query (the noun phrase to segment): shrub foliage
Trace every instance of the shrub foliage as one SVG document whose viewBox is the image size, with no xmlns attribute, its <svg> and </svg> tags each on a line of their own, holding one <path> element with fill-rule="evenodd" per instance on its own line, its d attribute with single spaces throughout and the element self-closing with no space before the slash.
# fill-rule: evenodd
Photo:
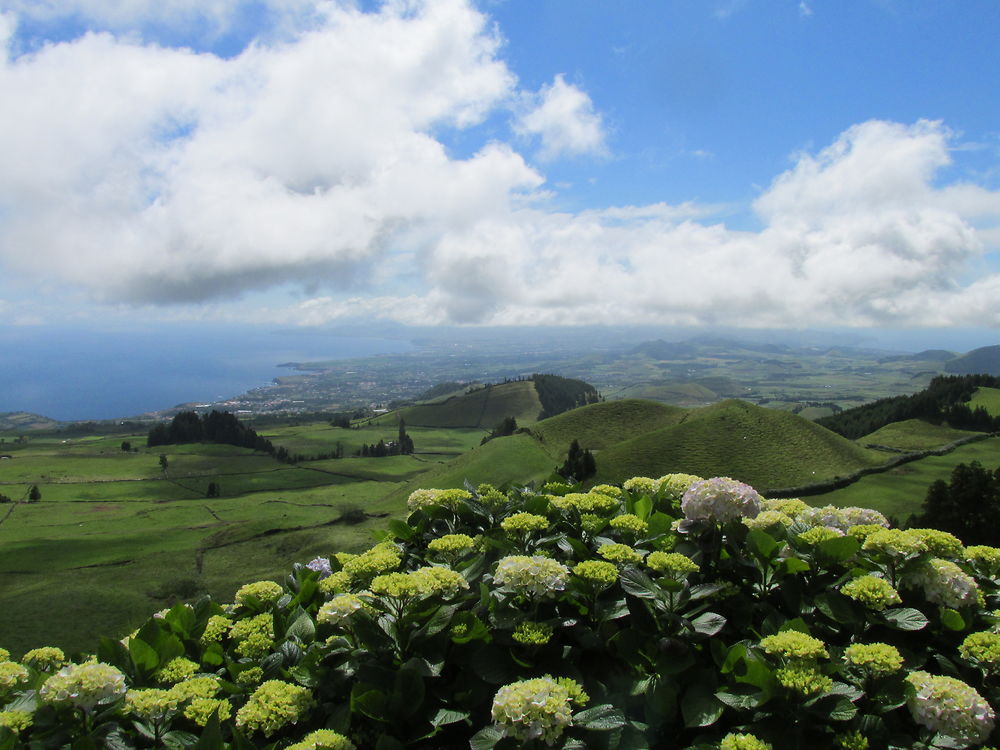
<svg viewBox="0 0 1000 750">
<path fill-rule="evenodd" d="M 410 497 L 407 521 L 392 521 L 380 542 L 360 555 L 339 554 L 296 565 L 284 583 L 248 583 L 228 606 L 206 599 L 158 613 L 124 640 L 102 639 L 93 658 L 69 663 L 58 649 L 39 649 L 0 665 L 0 749 L 188 747 L 200 750 L 267 748 L 591 748 L 958 748 L 994 742 L 994 708 L 998 701 L 1000 549 L 968 546 L 941 530 L 891 529 L 879 513 L 861 509 L 812 508 L 797 500 L 763 500 L 751 487 L 726 479 L 671 475 L 579 492 L 564 484 L 502 493 L 487 485 L 464 490 L 419 490 Z"/>
</svg>

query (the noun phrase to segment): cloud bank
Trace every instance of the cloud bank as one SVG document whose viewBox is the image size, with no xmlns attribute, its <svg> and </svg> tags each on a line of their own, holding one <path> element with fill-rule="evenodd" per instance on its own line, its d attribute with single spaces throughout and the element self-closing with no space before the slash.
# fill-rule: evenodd
<svg viewBox="0 0 1000 750">
<path fill-rule="evenodd" d="M 973 272 L 1000 238 L 1000 194 L 973 184 L 940 182 L 954 137 L 941 122 L 860 122 L 815 154 L 803 153 L 760 194 L 753 207 L 760 228 L 741 232 L 714 221 L 699 205 L 615 206 L 573 213 L 554 210 L 542 166 L 552 159 L 607 154 L 607 137 L 600 114 L 587 93 L 557 77 L 539 92 L 524 92 L 502 57 L 502 38 L 486 17 L 464 0 L 391 1 L 368 13 L 349 3 L 291 3 L 290 19 L 310 18 L 284 40 L 254 43 L 232 58 L 149 43 L 116 28 L 164 6 L 135 0 L 104 21 L 109 29 L 20 53 L 11 39 L 28 10 L 55 6 L 8 2 L 0 26 L 0 94 L 14 116 L 0 119 L 0 268 L 60 281 L 105 302 L 140 305 L 203 304 L 293 284 L 315 291 L 305 303 L 269 314 L 310 324 L 361 314 L 419 324 L 717 323 L 776 327 L 810 325 L 1000 325 L 1000 275 Z M 448 132 L 488 133 L 468 157 L 456 157 L 446 145 Z M 240 2 L 199 3 L 223 27 Z M 108 4 L 73 0 L 73 13 L 99 15 Z"/>
</svg>

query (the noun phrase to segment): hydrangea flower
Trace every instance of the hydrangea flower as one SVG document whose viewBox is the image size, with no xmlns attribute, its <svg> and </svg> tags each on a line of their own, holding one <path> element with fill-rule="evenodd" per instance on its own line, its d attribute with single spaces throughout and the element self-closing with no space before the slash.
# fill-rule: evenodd
<svg viewBox="0 0 1000 750">
<path fill-rule="evenodd" d="M 62 667 L 67 661 L 64 653 L 62 649 L 55 647 L 41 647 L 27 651 L 21 659 L 21 663 L 32 668 L 41 671 L 48 671 Z"/>
<path fill-rule="evenodd" d="M 995 716 L 994 711 L 983 697 L 972 687 L 958 679 L 930 674 L 925 671 L 913 671 L 905 679 L 915 688 L 907 702 L 915 722 L 935 732 L 972 744 L 984 741 L 993 731 Z"/>
<path fill-rule="evenodd" d="M 690 574 L 700 570 L 700 566 L 692 560 L 683 554 L 670 552 L 654 551 L 646 559 L 646 564 L 649 568 L 674 580 L 680 580 Z"/>
<path fill-rule="evenodd" d="M 864 543 L 871 534 L 884 528 L 883 526 L 876 524 L 860 524 L 849 527 L 847 530 L 847 535 L 857 539 L 861 542 Z"/>
<path fill-rule="evenodd" d="M 155 675 L 158 682 L 166 684 L 172 684 L 186 680 L 194 676 L 199 670 L 199 665 L 193 661 L 182 657 L 178 657 L 173 659 L 159 669 Z"/>
<path fill-rule="evenodd" d="M 251 598 L 255 599 L 264 605 L 268 605 L 273 603 L 279 599 L 283 593 L 283 589 L 280 584 L 270 581 L 260 581 L 247 584 L 239 588 L 235 595 L 234 600 L 235 604 L 239 606 L 248 604 Z"/>
<path fill-rule="evenodd" d="M 324 594 L 328 596 L 332 594 L 345 592 L 349 590 L 351 583 L 351 576 L 346 572 L 342 570 L 333 573 L 319 582 L 319 590 Z"/>
<path fill-rule="evenodd" d="M 307 688 L 277 680 L 270 680 L 261 684 L 254 692 L 244 706 L 239 709 L 236 715 L 236 725 L 247 730 L 261 732 L 265 737 L 269 737 L 286 725 L 296 723 L 305 716 L 312 704 L 311 692 Z"/>
<path fill-rule="evenodd" d="M 16 662 L 6 661 L 0 663 L 0 688 L 4 689 L 8 689 L 27 679 L 29 674 L 26 668 Z"/>
<path fill-rule="evenodd" d="M 343 562 L 343 571 L 353 579 L 360 580 L 369 580 L 374 576 L 397 569 L 403 561 L 396 545 L 390 542 L 383 542 L 362 553 Z"/>
<path fill-rule="evenodd" d="M 850 732 L 839 734 L 836 738 L 837 747 L 841 750 L 867 750 L 869 746 L 869 741 L 858 729 Z"/>
<path fill-rule="evenodd" d="M 722 524 L 747 517 L 755 517 L 762 509 L 762 498 L 752 487 L 727 477 L 718 477 L 694 482 L 685 492 L 681 501 L 681 510 L 688 521 L 706 521 Z"/>
<path fill-rule="evenodd" d="M 504 519 L 501 523 L 501 528 L 509 534 L 528 534 L 549 529 L 549 520 L 543 516 L 525 512 L 518 512 Z"/>
<path fill-rule="evenodd" d="M 763 509 L 777 511 L 783 513 L 792 518 L 795 519 L 801 514 L 810 510 L 812 506 L 797 498 L 786 498 L 782 499 L 765 499 L 762 501 Z"/>
<path fill-rule="evenodd" d="M 901 670 L 903 666 L 903 658 L 898 650 L 893 646 L 884 643 L 856 644 L 848 645 L 844 652 L 845 662 L 850 665 L 863 668 L 875 674 L 889 674 Z"/>
<path fill-rule="evenodd" d="M 601 588 L 605 588 L 611 585 L 617 581 L 619 572 L 617 566 L 609 562 L 594 560 L 590 560 L 581 562 L 574 566 L 573 573 L 579 577 L 592 584 Z"/>
<path fill-rule="evenodd" d="M 623 495 L 622 489 L 612 485 L 603 484 L 592 487 L 590 491 L 596 493 L 607 495 L 607 496 L 620 499 Z"/>
<path fill-rule="evenodd" d="M 963 559 L 964 555 L 964 544 L 953 534 L 936 529 L 930 528 L 926 529 L 911 529 L 909 530 L 924 541 L 929 552 L 937 558 Z"/>
<path fill-rule="evenodd" d="M 262 668 L 258 666 L 256 666 L 240 671 L 236 676 L 236 681 L 238 684 L 246 686 L 260 683 L 263 677 L 263 672 Z"/>
<path fill-rule="evenodd" d="M 453 508 L 460 502 L 471 499 L 472 495 L 467 490 L 453 489 L 444 490 L 436 489 L 418 489 L 411 493 L 407 501 L 407 507 L 411 512 L 420 509 L 435 507 L 444 507 Z"/>
<path fill-rule="evenodd" d="M 935 558 L 928 561 L 908 577 L 907 584 L 922 587 L 927 600 L 942 606 L 957 609 L 978 603 L 978 587 L 974 579 L 963 571 L 958 565 L 952 562 Z"/>
<path fill-rule="evenodd" d="M 544 623 L 526 621 L 519 624 L 515 629 L 512 635 L 513 640 L 524 645 L 545 645 L 551 638 L 554 631 L 552 626 Z"/>
<path fill-rule="evenodd" d="M 792 664 L 792 665 L 775 670 L 775 676 L 779 684 L 783 687 L 806 698 L 830 691 L 834 685 L 831 678 L 821 673 L 813 667 L 800 664 Z"/>
<path fill-rule="evenodd" d="M 218 718 L 221 722 L 229 719 L 232 714 L 232 707 L 229 699 L 220 699 L 199 697 L 191 699 L 190 703 L 183 709 L 183 716 L 199 726 L 205 727 L 213 713 L 217 712 Z"/>
<path fill-rule="evenodd" d="M 302 740 L 287 747 L 286 750 L 316 750 L 320 747 L 324 750 L 356 750 L 356 746 L 346 737 L 330 729 L 320 729 L 312 732 L 305 736 Z"/>
<path fill-rule="evenodd" d="M 318 572 L 321 580 L 329 576 L 333 573 L 329 558 L 317 557 L 307 563 L 305 567 L 311 570 Z"/>
<path fill-rule="evenodd" d="M 176 684 L 169 691 L 181 701 L 189 700 L 197 698 L 212 698 L 221 690 L 221 686 L 217 678 L 212 676 L 204 676 L 200 677 L 195 677 Z"/>
<path fill-rule="evenodd" d="M 409 574 L 417 583 L 420 595 L 429 596 L 434 595 L 449 598 L 469 589 L 469 584 L 462 574 L 449 568 L 437 566 L 426 566 L 416 570 Z"/>
<path fill-rule="evenodd" d="M 627 564 L 636 564 L 641 563 L 643 559 L 643 555 L 628 545 L 617 543 L 608 543 L 598 546 L 597 554 L 609 561 L 622 565 Z"/>
<path fill-rule="evenodd" d="M 743 523 L 749 528 L 764 530 L 777 526 L 790 526 L 793 522 L 792 517 L 778 510 L 764 510 L 753 518 L 743 518 Z"/>
<path fill-rule="evenodd" d="M 797 535 L 797 539 L 809 545 L 817 545 L 825 541 L 846 535 L 840 529 L 832 526 L 815 526 Z"/>
<path fill-rule="evenodd" d="M 756 737 L 755 735 L 746 733 L 729 733 L 719 742 L 719 750 L 772 750 L 772 746 Z"/>
<path fill-rule="evenodd" d="M 180 701 L 177 695 L 170 690 L 152 688 L 129 690 L 126 694 L 124 708 L 128 713 L 138 717 L 144 721 L 158 724 L 171 716 L 177 711 Z"/>
<path fill-rule="evenodd" d="M 39 691 L 39 696 L 45 703 L 70 705 L 88 711 L 98 705 L 109 703 L 125 695 L 127 691 L 124 674 L 111 665 L 98 662 L 68 665 L 47 679 Z"/>
<path fill-rule="evenodd" d="M 796 513 L 796 521 L 811 526 L 826 526 L 836 528 L 843 532 L 856 525 L 876 525 L 883 528 L 889 528 L 889 523 L 885 516 L 879 512 L 871 509 L 850 506 L 842 507 L 829 505 L 821 507 L 808 507 Z"/>
<path fill-rule="evenodd" d="M 450 555 L 460 555 L 475 549 L 475 541 L 471 536 L 464 534 L 447 534 L 430 541 L 427 547 L 429 551 L 441 554 Z"/>
<path fill-rule="evenodd" d="M 589 493 L 570 493 L 563 496 L 549 496 L 549 502 L 552 507 L 561 510 L 565 510 L 574 508 L 581 513 L 589 513 L 603 515 L 607 514 L 618 508 L 621 502 L 617 499 L 602 493 L 591 492 Z"/>
<path fill-rule="evenodd" d="M 225 616 L 219 615 L 213 615 L 208 620 L 200 640 L 203 645 L 207 645 L 214 642 L 220 642 L 229 632 L 233 625 L 233 621 Z"/>
<path fill-rule="evenodd" d="M 642 495 L 651 495 L 655 494 L 657 487 L 657 480 L 647 477 L 634 477 L 623 481 L 623 488 L 627 491 Z"/>
<path fill-rule="evenodd" d="M 630 534 L 636 537 L 644 536 L 648 531 L 648 523 L 644 521 L 634 514 L 622 514 L 611 519 L 609 525 L 616 530 Z"/>
<path fill-rule="evenodd" d="M 556 596 L 559 592 L 564 590 L 569 576 L 569 569 L 557 561 L 541 556 L 530 556 L 516 555 L 503 558 L 499 561 L 494 577 L 494 583 L 501 588 L 538 598 L 547 598 Z"/>
<path fill-rule="evenodd" d="M 319 610 L 316 617 L 317 623 L 323 624 L 338 625 L 364 606 L 364 602 L 355 594 L 340 594 L 325 602 Z"/>
<path fill-rule="evenodd" d="M 238 655 L 257 660 L 267 654 L 274 644 L 273 619 L 271 613 L 263 613 L 253 617 L 239 620 L 230 628 L 229 636 L 237 642 L 236 651 Z"/>
<path fill-rule="evenodd" d="M 856 577 L 844 584 L 840 590 L 843 594 L 859 602 L 870 609 L 880 611 L 892 604 L 899 604 L 901 600 L 897 591 L 890 583 L 883 578 L 869 574 Z"/>
<path fill-rule="evenodd" d="M 583 513 L 580 518 L 582 530 L 588 534 L 595 535 L 601 531 L 607 524 L 607 520 L 604 518 L 595 514 Z"/>
<path fill-rule="evenodd" d="M 703 477 L 682 473 L 674 473 L 664 475 L 655 480 L 654 489 L 670 506 L 675 508 L 680 506 L 681 500 L 684 494 L 694 482 L 703 481 Z"/>
<path fill-rule="evenodd" d="M 492 718 L 505 735 L 524 742 L 540 739 L 549 745 L 554 744 L 572 722 L 571 703 L 586 703 L 586 697 L 576 684 L 576 696 L 566 683 L 572 681 L 558 681 L 549 676 L 514 682 L 501 687 L 495 695 L 491 712 Z"/>
<path fill-rule="evenodd" d="M 796 630 L 785 630 L 761 639 L 760 646 L 767 654 L 780 657 L 789 661 L 806 661 L 829 657 L 823 641 Z"/>
<path fill-rule="evenodd" d="M 1000 548 L 983 545 L 976 545 L 965 548 L 965 557 L 987 575 L 991 577 L 996 577 L 1000 571 Z"/>
<path fill-rule="evenodd" d="M 927 545 L 920 537 L 909 530 L 893 529 L 883 529 L 869 534 L 862 546 L 862 551 L 878 554 L 896 560 L 900 560 L 909 556 L 919 554 L 927 551 Z"/>
<path fill-rule="evenodd" d="M 33 722 L 33 717 L 30 712 L 22 710 L 6 710 L 0 712 L 0 728 L 7 729 L 16 735 L 30 727 Z"/>
<path fill-rule="evenodd" d="M 995 672 L 1000 668 L 1000 634 L 988 631 L 969 634 L 960 646 L 959 651 L 963 658 L 976 661 L 989 670 Z"/>
</svg>

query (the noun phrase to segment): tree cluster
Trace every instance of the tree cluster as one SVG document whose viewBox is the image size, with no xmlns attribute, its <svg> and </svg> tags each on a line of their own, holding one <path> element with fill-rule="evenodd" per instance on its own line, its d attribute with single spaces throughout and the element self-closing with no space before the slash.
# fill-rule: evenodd
<svg viewBox="0 0 1000 750">
<path fill-rule="evenodd" d="M 361 449 L 355 454 L 361 457 L 382 457 L 404 455 L 411 455 L 414 451 L 414 444 L 412 438 L 406 433 L 405 422 L 401 417 L 399 424 L 397 440 L 387 443 L 381 438 L 377 444 L 363 444 Z"/>
<path fill-rule="evenodd" d="M 600 402 L 600 395 L 595 387 L 583 381 L 549 374 L 532 374 L 531 379 L 534 383 L 542 408 L 539 419 L 544 419 L 578 407 Z"/>
<path fill-rule="evenodd" d="M 593 455 L 589 449 L 581 449 L 578 440 L 573 440 L 570 446 L 567 458 L 563 465 L 557 470 L 560 475 L 568 479 L 572 479 L 578 482 L 584 481 L 596 473 L 596 463 Z"/>
<path fill-rule="evenodd" d="M 990 471 L 974 460 L 969 464 L 960 464 L 953 469 L 949 482 L 937 480 L 929 486 L 922 508 L 922 514 L 910 517 L 909 526 L 936 528 L 956 535 L 968 545 L 986 545 L 995 546 L 1000 544 L 1000 468 Z"/>
<path fill-rule="evenodd" d="M 515 417 L 509 416 L 503 419 L 492 431 L 481 440 L 481 446 L 493 439 L 499 437 L 503 437 L 512 435 L 518 430 L 518 426 Z"/>
<path fill-rule="evenodd" d="M 1000 430 L 1000 417 L 994 418 L 982 406 L 972 410 L 967 404 L 978 387 L 1000 388 L 1000 378 L 988 375 L 936 376 L 924 391 L 908 396 L 899 396 L 882 399 L 829 416 L 818 419 L 816 423 L 852 440 L 860 438 L 890 423 L 911 419 L 920 419 L 937 424 L 947 422 L 952 428 L 989 432 Z"/>
</svg>

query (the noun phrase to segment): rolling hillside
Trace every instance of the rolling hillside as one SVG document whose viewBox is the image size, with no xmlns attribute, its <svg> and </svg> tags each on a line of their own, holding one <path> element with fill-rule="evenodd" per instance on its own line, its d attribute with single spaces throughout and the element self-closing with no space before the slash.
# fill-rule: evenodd
<svg viewBox="0 0 1000 750">
<path fill-rule="evenodd" d="M 875 445 L 888 447 L 903 451 L 918 451 L 939 447 L 963 438 L 969 438 L 970 432 L 953 429 L 943 425 L 937 425 L 918 419 L 909 419 L 887 425 L 861 438 L 857 442 L 863 445 Z"/>
<path fill-rule="evenodd" d="M 632 399 L 591 405 L 587 407 L 573 410 L 538 423 L 532 431 L 540 437 L 547 452 L 554 457 L 562 458 L 573 439 L 580 440 L 581 445 L 592 450 L 603 450 L 636 436 L 676 424 L 688 414 L 689 410 L 652 401 Z"/>
<path fill-rule="evenodd" d="M 513 416 L 519 424 L 531 424 L 536 422 L 542 409 L 542 404 L 532 381 L 520 381 L 482 387 L 477 390 L 452 397 L 440 402 L 417 405 L 403 409 L 400 413 L 408 425 L 427 427 L 464 427 L 490 429 L 506 417 Z"/>
<path fill-rule="evenodd" d="M 845 475 L 884 462 L 885 456 L 866 449 L 792 413 L 758 407 L 745 401 L 728 400 L 693 411 L 676 424 L 633 437 L 597 454 L 598 472 L 594 482 L 618 483 L 631 476 L 658 476 L 674 471 L 708 476 L 726 475 L 746 482 L 762 490 L 797 486 Z"/>
</svg>

